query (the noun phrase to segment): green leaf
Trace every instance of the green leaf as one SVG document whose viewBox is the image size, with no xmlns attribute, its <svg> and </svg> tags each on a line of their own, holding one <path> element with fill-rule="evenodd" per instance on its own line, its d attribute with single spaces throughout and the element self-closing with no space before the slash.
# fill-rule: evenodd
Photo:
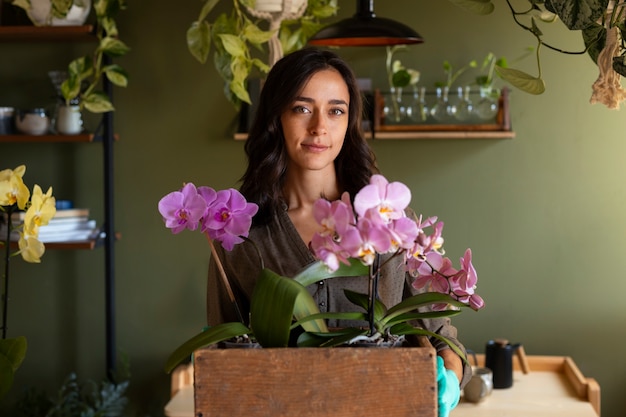
<svg viewBox="0 0 626 417">
<path fill-rule="evenodd" d="M 540 78 L 538 78 L 519 70 L 511 68 L 505 68 L 496 66 L 496 72 L 501 78 L 517 88 L 528 93 L 537 95 L 542 94 L 545 90 L 545 82 Z"/>
<path fill-rule="evenodd" d="M 81 97 L 81 102 L 84 107 L 89 111 L 96 113 L 102 113 L 110 111 L 114 111 L 114 107 L 109 99 L 107 95 L 101 92 L 95 92 Z"/>
<path fill-rule="evenodd" d="M 346 265 L 342 263 L 336 271 L 332 272 L 329 271 L 327 266 L 321 261 L 317 261 L 308 266 L 296 275 L 293 279 L 306 287 L 307 286 L 318 282 L 325 279 L 336 277 L 361 276 L 368 275 L 369 271 L 369 267 L 362 264 L 358 259 L 349 259 L 350 265 Z"/>
<path fill-rule="evenodd" d="M 247 48 L 243 40 L 237 36 L 229 34 L 221 34 L 217 36 L 221 39 L 221 40 L 224 47 L 228 54 L 229 54 L 233 57 L 245 57 Z"/>
<path fill-rule="evenodd" d="M 201 63 L 205 63 L 208 57 L 210 51 L 211 41 L 211 34 L 210 25 L 205 22 L 197 23 L 199 22 L 194 22 L 187 32 L 186 36 L 188 49 L 194 58 L 195 58 Z"/>
<path fill-rule="evenodd" d="M 99 47 L 103 52 L 112 57 L 119 57 L 124 55 L 130 51 L 130 48 L 123 42 L 116 38 L 109 37 L 107 36 L 101 40 Z"/>
<path fill-rule="evenodd" d="M 366 321 L 367 317 L 366 313 L 360 312 L 331 312 L 321 313 L 317 313 L 304 316 L 299 320 L 292 324 L 291 328 L 293 329 L 301 325 L 308 332 L 323 332 L 327 334 L 328 330 L 325 326 L 324 329 L 308 329 L 305 327 L 309 322 L 323 319 L 346 320 L 359 321 L 361 320 Z"/>
<path fill-rule="evenodd" d="M 304 287 L 292 280 L 281 276 L 268 269 L 263 269 L 252 293 L 250 308 L 250 325 L 258 342 L 264 347 L 288 347 L 290 328 L 295 304 L 298 296 Z"/>
<path fill-rule="evenodd" d="M 113 64 L 114 65 L 104 66 L 103 70 L 109 80 L 115 85 L 121 87 L 127 87 L 128 83 L 128 78 L 127 74 L 119 65 Z"/>
<path fill-rule="evenodd" d="M 406 323 L 401 324 L 391 328 L 391 333 L 399 335 L 420 335 L 424 336 L 433 337 L 440 340 L 444 342 L 465 362 L 467 362 L 467 359 L 464 353 L 459 347 L 446 337 L 436 333 L 420 328 L 411 326 Z"/>
<path fill-rule="evenodd" d="M 417 294 L 405 299 L 401 302 L 390 308 L 383 320 L 380 321 L 385 324 L 388 323 L 398 316 L 415 310 L 420 307 L 429 306 L 433 304 L 445 303 L 453 306 L 462 307 L 467 307 L 467 305 L 454 299 L 449 295 L 436 292 L 429 292 L 425 293 Z"/>
<path fill-rule="evenodd" d="M 0 399 L 2 399 L 10 389 L 13 383 L 15 371 L 13 369 L 12 364 L 8 358 L 0 353 Z"/>
<path fill-rule="evenodd" d="M 13 383 L 15 373 L 22 363 L 25 357 L 27 348 L 27 342 L 25 337 L 21 336 L 16 338 L 0 339 L 0 399 L 2 399 L 10 389 Z"/>
<path fill-rule="evenodd" d="M 297 342 L 298 347 L 333 347 L 345 344 L 355 337 L 367 334 L 367 330 L 356 328 L 343 328 L 335 332 L 323 333 L 304 333 L 299 336 Z"/>
<path fill-rule="evenodd" d="M 407 70 L 405 69 L 401 69 L 393 74 L 392 79 L 392 85 L 395 87 L 403 87 L 408 86 L 411 80 L 411 76 Z"/>
<path fill-rule="evenodd" d="M 481 15 L 486 15 L 491 13 L 494 11 L 495 7 L 491 1 L 492 0 L 448 0 L 452 3 L 461 8 L 473 13 Z"/>
<path fill-rule="evenodd" d="M 249 24 L 244 27 L 243 34 L 243 38 L 253 43 L 258 44 L 263 44 L 269 41 L 269 39 L 273 36 L 276 31 L 263 31 L 257 26 L 253 24 Z"/>
<path fill-rule="evenodd" d="M 354 304 L 363 308 L 367 312 L 369 308 L 369 299 L 368 295 L 351 291 L 352 290 L 344 289 L 344 293 L 350 302 Z M 383 303 L 378 300 L 374 300 L 374 321 L 377 323 L 384 317 L 387 311 L 386 307 Z"/>
<path fill-rule="evenodd" d="M 69 77 L 76 76 L 79 80 L 83 80 L 89 77 L 93 74 L 93 67 L 94 69 L 93 61 L 89 56 L 84 56 L 71 61 L 68 68 Z"/>
<path fill-rule="evenodd" d="M 195 350 L 227 340 L 239 336 L 252 333 L 250 329 L 240 322 L 230 322 L 221 324 L 209 328 L 191 338 L 178 347 L 169 357 L 166 362 L 165 368 L 165 372 L 169 373 L 179 364 L 188 358 Z"/>
<path fill-rule="evenodd" d="M 592 25 L 606 13 L 609 2 L 609 0 L 549 0 L 554 11 L 570 30 L 582 30 Z"/>
<path fill-rule="evenodd" d="M 205 19 L 212 10 L 219 2 L 221 0 L 208 0 L 204 5 L 201 10 L 198 21 L 201 21 Z"/>
<path fill-rule="evenodd" d="M 15 338 L 0 339 L 0 355 L 5 357 L 11 364 L 13 370 L 16 371 L 22 363 L 25 357 L 27 349 L 27 341 L 24 336 L 20 336 Z"/>
<path fill-rule="evenodd" d="M 606 43 L 607 33 L 607 29 L 603 25 L 595 24 L 581 31 L 584 43 L 587 49 L 587 53 L 596 64 L 600 52 L 603 50 Z"/>
<path fill-rule="evenodd" d="M 418 320 L 424 320 L 436 318 L 451 317 L 461 314 L 461 310 L 445 310 L 443 311 L 429 311 L 425 312 L 405 313 L 397 316 L 390 320 L 386 323 L 386 327 L 392 327 L 398 324 Z"/>
</svg>

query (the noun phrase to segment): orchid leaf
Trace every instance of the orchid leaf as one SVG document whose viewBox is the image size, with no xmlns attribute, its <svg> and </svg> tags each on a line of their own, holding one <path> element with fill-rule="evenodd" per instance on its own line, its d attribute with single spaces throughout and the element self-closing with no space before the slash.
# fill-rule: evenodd
<svg viewBox="0 0 626 417">
<path fill-rule="evenodd" d="M 263 269 L 253 291 L 250 308 L 251 327 L 258 342 L 264 347 L 288 347 L 290 328 L 297 298 L 304 292 L 308 292 L 302 285 L 288 278 L 283 277 L 268 269 Z"/>
<path fill-rule="evenodd" d="M 307 286 L 318 282 L 325 279 L 336 277 L 361 276 L 368 275 L 369 271 L 369 267 L 362 264 L 359 260 L 353 259 L 349 259 L 350 265 L 346 265 L 342 263 L 336 271 L 332 272 L 329 271 L 327 266 L 321 261 L 317 261 L 308 266 L 294 277 L 293 279 L 306 287 Z"/>
<path fill-rule="evenodd" d="M 305 326 L 305 324 L 311 321 L 316 320 L 330 319 L 339 320 L 367 320 L 367 316 L 366 313 L 358 312 L 328 312 L 324 313 L 318 313 L 309 315 L 302 318 L 296 322 L 290 327 L 293 329 L 299 325 Z M 306 330 L 310 332 L 314 331 L 318 332 L 329 333 L 328 330 Z"/>
<path fill-rule="evenodd" d="M 194 351 L 203 347 L 207 346 L 236 337 L 251 333 L 251 329 L 239 322 L 229 322 L 220 324 L 209 328 L 193 337 L 178 347 L 169 357 L 165 366 L 165 371 L 169 373 L 179 364 L 188 358 Z"/>
<path fill-rule="evenodd" d="M 427 336 L 430 338 L 435 338 L 444 342 L 465 362 L 468 362 L 465 354 L 458 346 L 453 343 L 447 338 L 443 336 L 433 332 L 420 328 L 411 326 L 406 323 L 402 323 L 391 328 L 391 333 L 399 335 L 416 335 Z"/>
<path fill-rule="evenodd" d="M 461 313 L 461 310 L 445 310 L 443 311 L 431 311 L 423 312 L 407 313 L 400 315 L 396 316 L 390 320 L 386 323 L 386 327 L 391 327 L 401 323 L 405 323 L 410 321 L 431 319 L 447 317 L 452 317 L 457 315 Z"/>
<path fill-rule="evenodd" d="M 436 292 L 428 292 L 415 295 L 405 299 L 401 302 L 390 308 L 385 317 L 380 321 L 385 325 L 395 318 L 405 313 L 415 310 L 419 307 L 429 306 L 433 304 L 445 303 L 453 306 L 464 307 L 467 305 L 453 298 L 449 295 Z"/>
<path fill-rule="evenodd" d="M 339 331 L 331 333 L 304 333 L 299 336 L 297 343 L 299 347 L 333 347 L 343 345 L 358 336 L 366 335 L 368 330 L 356 328 L 344 328 Z"/>
<path fill-rule="evenodd" d="M 348 299 L 350 301 L 354 304 L 363 308 L 367 311 L 369 308 L 369 300 L 367 295 L 365 294 L 354 292 L 350 290 L 344 289 L 344 293 Z M 381 301 L 375 299 L 374 306 L 374 321 L 377 322 L 385 316 L 387 309 Z"/>
</svg>

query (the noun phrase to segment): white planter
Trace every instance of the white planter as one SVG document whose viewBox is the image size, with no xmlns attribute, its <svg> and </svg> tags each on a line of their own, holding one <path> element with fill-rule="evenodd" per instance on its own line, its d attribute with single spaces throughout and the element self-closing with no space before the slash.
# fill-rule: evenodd
<svg viewBox="0 0 626 417">
<path fill-rule="evenodd" d="M 283 8 L 283 3 L 288 0 L 257 0 L 255 4 L 255 10 L 263 12 L 281 12 Z M 302 4 L 307 2 L 307 0 L 291 0 L 291 13 L 296 12 L 300 8 Z"/>
<path fill-rule="evenodd" d="M 31 21 L 38 26 L 79 26 L 85 23 L 91 8 L 91 0 L 83 0 L 79 1 L 75 0 L 75 4 L 70 9 L 66 17 L 62 19 L 54 18 L 50 15 L 51 9 L 51 4 L 50 0 L 30 0 L 31 7 L 27 13 Z"/>
</svg>

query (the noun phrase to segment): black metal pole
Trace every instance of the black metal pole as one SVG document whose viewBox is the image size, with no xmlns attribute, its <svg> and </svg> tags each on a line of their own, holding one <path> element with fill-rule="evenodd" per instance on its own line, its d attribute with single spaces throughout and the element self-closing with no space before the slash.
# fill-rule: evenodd
<svg viewBox="0 0 626 417">
<path fill-rule="evenodd" d="M 106 371 L 109 378 L 113 379 L 116 367 L 116 342 L 115 319 L 115 263 L 114 248 L 115 240 L 114 217 L 114 151 L 113 147 L 114 141 L 113 112 L 108 112 L 103 115 L 103 125 L 102 140 L 103 144 L 104 186 L 104 230 L 105 236 L 104 240 L 105 262 L 105 326 L 106 348 Z M 112 101 L 112 85 L 105 75 L 103 81 L 103 89 Z M 106 66 L 111 64 L 111 58 L 105 55 L 103 59 Z"/>
</svg>

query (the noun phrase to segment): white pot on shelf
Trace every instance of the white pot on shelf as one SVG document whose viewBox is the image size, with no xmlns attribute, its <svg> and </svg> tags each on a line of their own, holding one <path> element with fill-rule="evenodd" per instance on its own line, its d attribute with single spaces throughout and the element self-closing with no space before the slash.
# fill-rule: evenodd
<svg viewBox="0 0 626 417">
<path fill-rule="evenodd" d="M 56 18 L 51 16 L 51 0 L 30 0 L 30 8 L 27 12 L 28 16 L 33 23 L 38 26 L 79 26 L 84 24 L 88 16 L 91 9 L 91 0 L 74 0 L 74 2 L 65 18 Z"/>
<path fill-rule="evenodd" d="M 283 9 L 283 5 L 286 0 L 256 0 L 254 9 L 258 11 L 267 12 L 281 12 Z M 291 0 L 291 12 L 293 13 L 297 11 L 307 0 Z"/>
</svg>

